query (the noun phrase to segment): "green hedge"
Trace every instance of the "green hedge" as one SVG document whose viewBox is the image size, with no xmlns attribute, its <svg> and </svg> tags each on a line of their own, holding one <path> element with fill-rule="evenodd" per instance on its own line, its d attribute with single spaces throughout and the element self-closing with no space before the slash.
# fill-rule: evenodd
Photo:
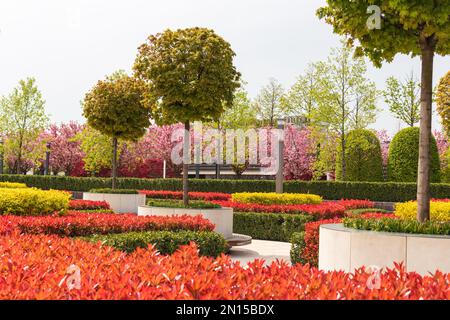
<svg viewBox="0 0 450 320">
<path fill-rule="evenodd" d="M 190 201 L 188 206 L 186 207 L 183 202 L 182 200 L 162 199 L 149 199 L 146 204 L 151 207 L 171 208 L 186 209 L 184 208 L 193 209 L 217 209 L 221 208 L 221 206 L 213 203 L 200 200 L 192 200 Z"/>
<path fill-rule="evenodd" d="M 285 183 L 285 192 L 296 193 L 310 193 L 319 195 L 329 200 L 350 199 L 367 199 L 375 201 L 402 202 L 416 199 L 416 183 L 374 182 L 338 182 L 316 181 L 290 181 Z M 29 186 L 45 189 L 54 189 L 74 191 L 87 191 L 91 189 L 108 188 L 111 182 L 109 178 L 84 178 L 49 176 L 13 175 L 0 175 L 0 181 L 20 182 L 25 183 Z M 239 192 L 275 192 L 275 182 L 264 180 L 226 180 L 204 179 L 190 179 L 189 185 L 191 191 L 232 193 Z M 178 179 L 151 179 L 119 178 L 118 187 L 122 189 L 153 190 L 163 190 L 178 191 L 182 190 L 182 181 Z M 450 194 L 450 184 L 431 184 L 431 193 L 434 198 L 447 198 Z"/>
<path fill-rule="evenodd" d="M 389 232 L 401 233 L 416 234 L 445 235 L 450 235 L 450 223 L 446 222 L 429 221 L 425 223 L 421 223 L 415 220 L 385 218 L 381 219 L 364 219 L 351 217 L 353 218 L 346 218 L 342 221 L 345 227 L 354 229 L 370 231 Z"/>
<path fill-rule="evenodd" d="M 89 190 L 90 193 L 101 194 L 132 194 L 130 195 L 136 194 L 134 195 L 138 194 L 138 190 L 134 189 L 116 189 L 106 188 L 103 188 L 99 189 L 93 189 Z"/>
<path fill-rule="evenodd" d="M 133 252 L 138 248 L 147 248 L 149 244 L 153 244 L 161 254 L 167 255 L 172 254 L 182 245 L 187 245 L 192 242 L 195 242 L 199 248 L 200 255 L 207 256 L 216 257 L 227 251 L 227 244 L 222 235 L 214 232 L 204 232 L 182 231 L 175 232 L 163 231 L 155 232 L 136 232 L 119 234 L 97 235 L 91 237 L 81 238 L 92 242 L 101 242 L 106 245 L 111 246 L 119 250 L 129 253 Z"/>
<path fill-rule="evenodd" d="M 304 231 L 304 227 L 306 223 L 312 221 L 312 216 L 297 214 L 285 214 L 263 213 L 243 213 L 235 212 L 233 220 L 233 230 L 235 233 L 249 235 L 254 239 L 265 240 L 289 242 L 290 239 L 293 233 Z"/>
<path fill-rule="evenodd" d="M 290 240 L 291 244 L 290 256 L 292 265 L 293 264 L 306 264 L 307 262 L 302 258 L 302 254 L 305 247 L 305 232 L 297 232 L 292 235 L 292 236 Z"/>
</svg>

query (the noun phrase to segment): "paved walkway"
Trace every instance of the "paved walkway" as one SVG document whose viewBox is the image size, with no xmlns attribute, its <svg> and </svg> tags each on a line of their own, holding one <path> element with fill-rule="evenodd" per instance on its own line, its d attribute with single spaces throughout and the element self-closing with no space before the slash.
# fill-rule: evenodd
<svg viewBox="0 0 450 320">
<path fill-rule="evenodd" d="M 233 260 L 239 260 L 242 264 L 246 264 L 256 259 L 262 259 L 266 261 L 266 264 L 269 264 L 273 262 L 277 259 L 281 260 L 282 259 L 290 263 L 290 254 L 291 244 L 289 243 L 269 241 L 256 240 L 252 240 L 252 244 L 240 247 L 233 247 L 231 250 L 230 255 Z"/>
</svg>

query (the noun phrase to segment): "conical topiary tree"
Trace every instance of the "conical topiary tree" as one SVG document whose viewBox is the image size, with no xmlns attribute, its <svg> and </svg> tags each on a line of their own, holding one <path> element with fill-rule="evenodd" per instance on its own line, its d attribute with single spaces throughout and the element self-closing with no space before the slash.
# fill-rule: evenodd
<svg viewBox="0 0 450 320">
<path fill-rule="evenodd" d="M 395 182 L 413 182 L 417 181 L 418 164 L 419 154 L 419 149 L 420 129 L 416 127 L 404 129 L 397 133 L 392 141 L 389 149 L 388 164 L 388 180 Z M 440 163 L 437 145 L 435 138 L 431 134 L 430 141 L 430 152 L 431 166 L 430 177 L 432 182 L 440 182 Z"/>
<path fill-rule="evenodd" d="M 346 141 L 345 159 L 346 165 L 346 181 L 383 181 L 382 163 L 382 159 L 380 141 L 374 133 L 365 129 L 358 129 L 352 131 L 347 134 Z M 342 167 L 341 150 L 339 150 L 337 158 L 336 169 L 336 176 L 337 180 L 342 180 Z"/>
</svg>

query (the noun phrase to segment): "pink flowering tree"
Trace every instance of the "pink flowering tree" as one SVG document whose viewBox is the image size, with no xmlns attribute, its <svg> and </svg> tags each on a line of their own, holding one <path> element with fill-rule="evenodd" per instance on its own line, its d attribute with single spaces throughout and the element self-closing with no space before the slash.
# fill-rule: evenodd
<svg viewBox="0 0 450 320">
<path fill-rule="evenodd" d="M 292 125 L 287 125 L 285 131 L 284 169 L 284 175 L 287 180 L 311 180 L 313 176 L 313 168 L 316 157 L 317 144 L 314 140 L 309 128 L 300 129 Z"/>
<path fill-rule="evenodd" d="M 448 155 L 450 143 L 446 135 L 441 131 L 435 130 L 434 135 L 436 139 L 438 149 L 439 157 L 440 155 L 441 165 L 442 169 L 443 169 L 447 168 L 448 164 Z"/>
<path fill-rule="evenodd" d="M 387 176 L 387 170 L 388 160 L 389 148 L 391 140 L 391 138 L 389 134 L 386 130 L 379 130 L 375 132 L 377 136 L 380 141 L 381 151 L 382 154 L 383 168 L 384 177 L 386 178 Z"/>
<path fill-rule="evenodd" d="M 70 122 L 68 123 L 63 123 L 59 125 L 53 123 L 43 134 L 45 138 L 44 139 L 50 144 L 50 168 L 55 173 L 63 172 L 67 175 L 73 175 L 78 169 L 83 160 L 84 154 L 81 148 L 81 142 L 75 137 L 82 132 L 84 126 L 75 122 Z"/>
</svg>

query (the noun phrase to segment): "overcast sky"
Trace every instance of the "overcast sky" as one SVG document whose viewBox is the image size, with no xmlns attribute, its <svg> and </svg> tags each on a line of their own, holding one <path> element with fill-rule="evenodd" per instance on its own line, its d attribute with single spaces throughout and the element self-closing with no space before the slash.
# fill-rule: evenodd
<svg viewBox="0 0 450 320">
<path fill-rule="evenodd" d="M 339 46 L 339 36 L 332 34 L 332 28 L 316 17 L 315 10 L 323 4 L 324 0 L 131 0 L 124 1 L 103 0 L 1 0 L 0 8 L 0 95 L 7 94 L 23 77 L 34 76 L 46 101 L 46 106 L 53 122 L 83 121 L 80 104 L 86 92 L 100 79 L 118 69 L 130 71 L 139 46 L 149 35 L 171 28 L 180 28 L 197 26 L 211 28 L 230 42 L 237 55 L 236 63 L 248 85 L 249 96 L 254 97 L 260 88 L 267 83 L 270 77 L 276 78 L 287 88 L 293 84 L 297 76 L 302 73 L 308 63 L 326 58 L 331 47 Z M 383 89 L 385 79 L 392 75 L 403 78 L 413 70 L 419 76 L 421 60 L 399 55 L 394 63 L 385 65 L 381 70 L 370 66 L 368 76 L 376 82 L 379 89 Z M 399 123 L 384 110 L 373 128 L 384 128 L 394 133 L 399 127 Z M 437 57 L 435 64 L 435 84 L 450 68 L 450 57 Z M 435 115 L 435 128 L 441 127 Z M 380 106 L 386 111 L 386 106 L 380 101 Z"/>
</svg>

